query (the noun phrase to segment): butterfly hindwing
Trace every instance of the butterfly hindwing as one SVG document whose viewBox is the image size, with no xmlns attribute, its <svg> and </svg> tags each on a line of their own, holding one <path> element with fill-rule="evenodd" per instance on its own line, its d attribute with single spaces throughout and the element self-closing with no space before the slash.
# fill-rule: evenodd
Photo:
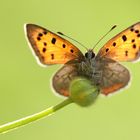
<svg viewBox="0 0 140 140">
<path fill-rule="evenodd" d="M 78 75 L 77 66 L 76 64 L 65 64 L 61 69 L 57 71 L 55 75 L 53 76 L 52 85 L 56 92 L 61 95 L 65 96 L 69 96 L 69 87 L 72 80 Z"/>
<path fill-rule="evenodd" d="M 99 84 L 101 91 L 102 94 L 107 95 L 127 86 L 130 80 L 130 74 L 127 68 L 126 68 L 122 65 L 115 61 L 111 59 L 104 57 L 105 58 L 101 58 L 95 63 L 97 63 L 97 67 L 95 69 L 95 73 L 99 73 L 100 71 L 100 76 L 97 80 L 96 76 L 94 76 L 94 81 L 97 81 L 97 85 L 99 82 Z"/>
<path fill-rule="evenodd" d="M 25 29 L 26 35 L 31 47 L 33 50 L 35 54 L 39 59 L 41 63 L 46 65 L 55 64 L 64 64 L 70 60 L 76 59 L 80 59 L 79 60 L 83 58 L 83 55 L 79 49 L 68 41 L 52 32 L 44 28 L 37 25 L 31 24 L 26 24 Z"/>
<path fill-rule="evenodd" d="M 133 61 L 137 60 L 140 56 L 140 22 L 137 23 L 131 26 L 117 35 L 106 43 L 100 50 L 97 56 L 100 57 L 107 57 L 113 59 L 117 61 Z"/>
</svg>

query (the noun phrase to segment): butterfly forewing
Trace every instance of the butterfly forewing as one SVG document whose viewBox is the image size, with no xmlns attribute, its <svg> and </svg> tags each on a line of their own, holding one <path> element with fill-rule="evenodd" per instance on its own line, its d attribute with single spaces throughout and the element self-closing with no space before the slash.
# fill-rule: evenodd
<svg viewBox="0 0 140 140">
<path fill-rule="evenodd" d="M 80 50 L 68 41 L 46 29 L 37 25 L 31 24 L 26 24 L 26 32 L 27 38 L 30 44 L 34 51 L 36 56 L 37 56 L 42 64 L 64 64 L 70 60 L 77 59 L 83 59 L 83 55 Z"/>
<path fill-rule="evenodd" d="M 107 57 L 113 59 L 117 61 L 133 61 L 137 60 L 140 56 L 140 22 L 138 22 L 120 33 L 106 43 L 100 50 L 97 56 L 98 57 Z"/>
</svg>

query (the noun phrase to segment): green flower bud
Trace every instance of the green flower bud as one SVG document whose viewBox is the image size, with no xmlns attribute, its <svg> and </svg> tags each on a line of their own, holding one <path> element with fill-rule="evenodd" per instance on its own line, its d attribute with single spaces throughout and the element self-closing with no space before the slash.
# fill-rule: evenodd
<svg viewBox="0 0 140 140">
<path fill-rule="evenodd" d="M 71 82 L 70 89 L 70 97 L 73 101 L 74 102 L 81 106 L 88 106 L 92 104 L 93 102 L 94 104 L 94 102 L 97 97 L 99 93 L 99 88 L 90 81 L 89 80 L 82 77 L 79 77 L 75 79 Z"/>
</svg>

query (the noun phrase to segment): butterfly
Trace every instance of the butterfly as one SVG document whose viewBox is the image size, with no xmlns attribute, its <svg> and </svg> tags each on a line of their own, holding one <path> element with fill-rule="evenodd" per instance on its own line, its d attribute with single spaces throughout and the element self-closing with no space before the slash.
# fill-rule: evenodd
<svg viewBox="0 0 140 140">
<path fill-rule="evenodd" d="M 33 24 L 25 24 L 25 33 L 28 41 L 31 47 L 33 52 L 37 58 L 37 59 L 41 64 L 45 65 L 60 64 L 64 64 L 55 74 L 52 79 L 52 85 L 56 92 L 60 95 L 68 97 L 70 95 L 69 90 L 70 84 L 72 80 L 79 76 L 85 77 L 90 80 L 100 88 L 100 92 L 105 95 L 108 95 L 123 88 L 129 84 L 130 78 L 130 73 L 128 69 L 119 63 L 125 61 L 135 61 L 139 59 L 140 55 L 140 21 L 124 30 L 108 41 L 99 51 L 96 55 L 92 49 L 90 49 L 84 54 L 74 45 L 67 40 L 56 34 L 40 26 Z"/>
</svg>

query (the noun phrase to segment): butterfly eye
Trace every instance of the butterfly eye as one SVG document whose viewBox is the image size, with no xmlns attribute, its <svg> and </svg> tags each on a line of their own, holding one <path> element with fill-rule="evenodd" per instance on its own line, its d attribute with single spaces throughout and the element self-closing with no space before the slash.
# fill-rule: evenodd
<svg viewBox="0 0 140 140">
<path fill-rule="evenodd" d="M 89 51 L 85 53 L 85 57 L 88 59 L 91 59 L 95 57 L 95 55 L 93 51 Z"/>
<path fill-rule="evenodd" d="M 85 53 L 85 57 L 88 58 L 88 53 L 89 52 Z"/>
</svg>

